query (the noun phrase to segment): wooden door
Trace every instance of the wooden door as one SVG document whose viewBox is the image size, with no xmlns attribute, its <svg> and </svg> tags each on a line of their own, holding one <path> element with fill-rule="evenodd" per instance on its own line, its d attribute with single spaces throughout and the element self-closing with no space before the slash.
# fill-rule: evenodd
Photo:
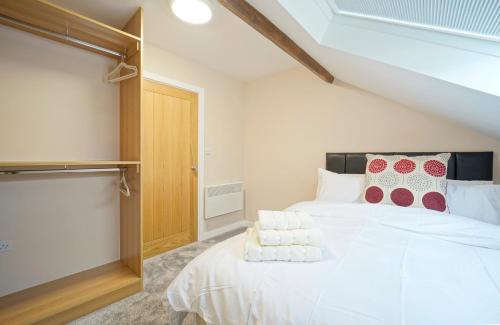
<svg viewBox="0 0 500 325">
<path fill-rule="evenodd" d="M 146 258 L 195 241 L 197 237 L 197 159 L 198 146 L 197 142 L 198 114 L 197 94 L 154 82 L 146 80 L 144 82 L 143 111 L 143 148 L 142 167 L 144 182 L 143 202 L 144 256 Z"/>
</svg>

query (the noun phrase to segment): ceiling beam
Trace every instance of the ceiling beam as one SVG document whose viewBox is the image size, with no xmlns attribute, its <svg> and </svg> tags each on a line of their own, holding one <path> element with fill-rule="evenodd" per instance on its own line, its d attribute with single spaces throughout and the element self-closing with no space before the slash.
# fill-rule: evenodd
<svg viewBox="0 0 500 325">
<path fill-rule="evenodd" d="M 239 17 L 248 24 L 287 53 L 314 73 L 323 80 L 329 83 L 333 83 L 334 77 L 329 72 L 307 53 L 282 31 L 261 13 L 246 1 L 244 0 L 219 0 L 219 3 Z"/>
</svg>

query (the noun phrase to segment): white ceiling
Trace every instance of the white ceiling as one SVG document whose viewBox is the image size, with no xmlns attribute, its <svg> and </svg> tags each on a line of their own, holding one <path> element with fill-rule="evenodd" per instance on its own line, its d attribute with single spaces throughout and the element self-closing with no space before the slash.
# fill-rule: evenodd
<svg viewBox="0 0 500 325">
<path fill-rule="evenodd" d="M 249 81 L 254 79 L 298 66 L 298 63 L 265 38 L 224 8 L 214 1 L 215 8 L 213 20 L 205 25 L 190 25 L 179 20 L 172 14 L 169 4 L 171 0 L 50 0 L 54 3 L 101 21 L 121 29 L 139 5 L 143 7 L 145 16 L 144 37 L 146 42 L 154 45 L 224 73 L 242 81 Z"/>
</svg>

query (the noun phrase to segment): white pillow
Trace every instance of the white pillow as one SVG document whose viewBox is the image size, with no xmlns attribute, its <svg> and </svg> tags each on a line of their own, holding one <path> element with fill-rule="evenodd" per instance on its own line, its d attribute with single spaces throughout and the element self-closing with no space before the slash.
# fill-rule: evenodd
<svg viewBox="0 0 500 325">
<path fill-rule="evenodd" d="M 455 180 L 447 180 L 449 187 L 450 185 L 455 186 L 462 186 L 481 185 L 492 185 L 493 183 L 493 181 L 473 181 Z"/>
<path fill-rule="evenodd" d="M 449 193 L 454 193 L 457 191 L 456 187 L 466 186 L 485 185 L 492 185 L 494 181 L 488 181 L 474 180 L 470 181 L 466 180 L 452 180 L 448 179 L 447 182 L 447 192 L 446 196 L 447 206 L 447 211 L 448 213 L 452 213 L 448 202 L 449 200 Z"/>
<path fill-rule="evenodd" d="M 339 174 L 319 168 L 318 171 L 318 183 L 316 196 L 316 200 L 324 200 L 329 201 L 350 203 L 355 202 L 361 202 L 361 198 L 365 187 L 365 174 Z"/>
<path fill-rule="evenodd" d="M 494 224 L 500 224 L 500 185 L 479 185 L 461 186 L 453 185 L 448 187 L 447 196 L 447 201 L 450 213 L 467 217 Z"/>
</svg>

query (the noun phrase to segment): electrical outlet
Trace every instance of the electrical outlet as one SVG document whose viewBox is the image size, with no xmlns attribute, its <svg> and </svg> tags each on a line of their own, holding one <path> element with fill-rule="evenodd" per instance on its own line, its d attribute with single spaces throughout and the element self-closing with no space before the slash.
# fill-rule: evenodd
<svg viewBox="0 0 500 325">
<path fill-rule="evenodd" d="M 0 253 L 3 253 L 8 251 L 11 250 L 12 246 L 12 243 L 10 241 L 4 240 L 0 240 Z"/>
</svg>

